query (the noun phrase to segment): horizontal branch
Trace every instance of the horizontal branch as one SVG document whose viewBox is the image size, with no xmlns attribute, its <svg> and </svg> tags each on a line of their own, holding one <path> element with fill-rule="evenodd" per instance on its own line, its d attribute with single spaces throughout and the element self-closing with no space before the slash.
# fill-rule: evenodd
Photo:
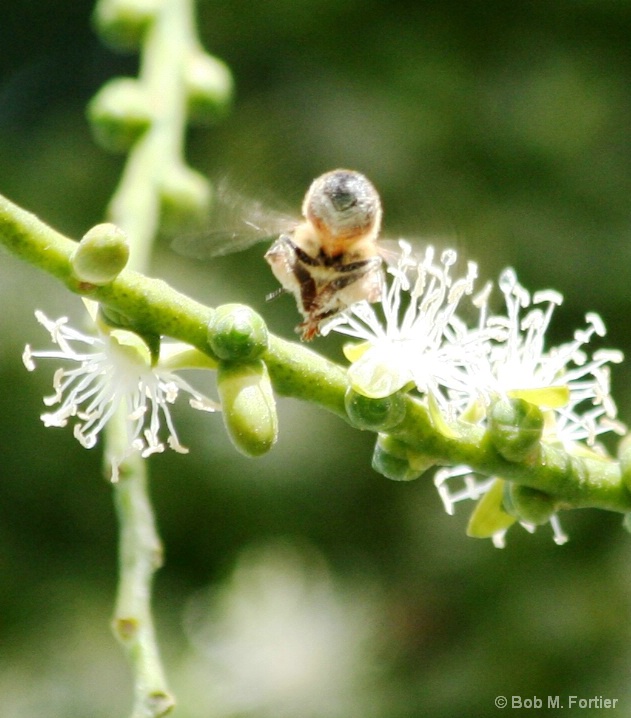
<svg viewBox="0 0 631 718">
<path fill-rule="evenodd" d="M 535 460 L 510 463 L 496 451 L 485 430 L 478 426 L 460 423 L 447 433 L 434 425 L 427 407 L 416 399 L 406 396 L 404 420 L 387 432 L 426 460 L 427 465 L 448 465 L 465 464 L 485 475 L 495 475 L 551 494 L 567 507 L 595 507 L 625 513 L 631 511 L 631 493 L 626 489 L 619 462 L 579 457 L 545 444 Z M 58 278 L 70 291 L 96 300 L 129 319 L 130 325 L 147 334 L 166 335 L 187 343 L 215 359 L 207 342 L 207 327 L 214 311 L 179 292 L 163 282 L 126 269 L 110 284 L 98 287 L 79 281 L 72 273 L 71 256 L 77 244 L 48 226 L 32 214 L 18 207 L 5 198 L 0 197 L 0 243 L 17 256 Z M 270 335 L 269 347 L 262 357 L 267 365 L 274 388 L 279 394 L 315 403 L 352 423 L 345 410 L 345 396 L 349 386 L 345 369 L 301 345 Z"/>
</svg>

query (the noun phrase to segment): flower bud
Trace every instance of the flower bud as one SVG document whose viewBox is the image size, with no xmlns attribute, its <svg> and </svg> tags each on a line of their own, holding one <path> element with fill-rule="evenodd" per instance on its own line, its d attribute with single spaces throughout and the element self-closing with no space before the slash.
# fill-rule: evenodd
<svg viewBox="0 0 631 718">
<path fill-rule="evenodd" d="M 107 151 L 122 153 L 127 152 L 149 127 L 152 121 L 151 105 L 146 91 L 138 81 L 131 78 L 118 77 L 111 80 L 104 85 L 89 103 L 87 112 L 95 140 Z"/>
<path fill-rule="evenodd" d="M 168 233 L 179 232 L 183 230 L 198 227 L 207 221 L 212 199 L 212 192 L 210 182 L 200 173 L 184 165 L 167 168 L 160 181 L 161 219 L 161 228 Z"/>
<path fill-rule="evenodd" d="M 184 79 L 188 101 L 188 114 L 191 122 L 202 125 L 211 124 L 223 118 L 229 110 L 233 93 L 233 78 L 228 68 L 221 60 L 202 51 L 198 51 L 192 54 L 186 65 Z"/>
<path fill-rule="evenodd" d="M 504 505 L 508 513 L 521 521 L 537 525 L 545 524 L 556 510 L 555 503 L 552 497 L 538 490 L 508 481 L 504 491 Z"/>
<path fill-rule="evenodd" d="M 101 38 L 114 49 L 126 51 L 133 50 L 139 47 L 145 32 L 154 19 L 163 0 L 99 0 L 96 6 L 93 17 L 93 23 Z"/>
<path fill-rule="evenodd" d="M 267 349 L 269 340 L 267 328 L 262 317 L 247 306 L 239 304 L 227 304 L 219 307 L 214 311 L 208 326 L 208 339 L 210 347 L 216 356 L 224 360 L 245 361 L 257 358 Z"/>
<path fill-rule="evenodd" d="M 432 460 L 410 450 L 406 444 L 386 434 L 379 434 L 372 457 L 372 468 L 387 478 L 399 481 L 410 481 L 419 477 L 434 464 Z"/>
<path fill-rule="evenodd" d="M 504 480 L 496 479 L 490 488 L 478 502 L 469 520 L 466 532 L 468 536 L 476 538 L 491 538 L 495 534 L 508 528 L 517 520 L 503 509 L 504 489 Z"/>
<path fill-rule="evenodd" d="M 275 401 L 271 384 L 265 363 L 259 360 L 251 362 L 221 362 L 218 370 L 217 385 L 222 407 L 222 414 L 226 428 L 234 446 L 243 454 L 250 457 L 260 456 L 270 450 L 277 438 L 278 428 Z"/>
<path fill-rule="evenodd" d="M 123 231 L 115 225 L 110 223 L 103 223 L 92 227 L 82 238 L 73 253 L 71 259 L 74 274 L 81 281 L 96 285 L 104 285 L 114 280 L 126 265 L 129 258 L 130 247 L 127 237 Z"/>
<path fill-rule="evenodd" d="M 488 430 L 492 443 L 499 453 L 507 460 L 513 462 L 520 462 L 531 458 L 537 454 L 539 447 L 544 425 L 544 420 L 542 412 L 537 406 L 522 399 L 513 398 L 495 402 L 491 407 L 488 420 Z"/>
<path fill-rule="evenodd" d="M 402 421 L 405 415 L 405 399 L 399 392 L 380 399 L 371 399 L 357 392 L 350 386 L 345 395 L 345 407 L 350 421 L 356 428 L 364 430 L 383 431 L 393 428 Z"/>
</svg>

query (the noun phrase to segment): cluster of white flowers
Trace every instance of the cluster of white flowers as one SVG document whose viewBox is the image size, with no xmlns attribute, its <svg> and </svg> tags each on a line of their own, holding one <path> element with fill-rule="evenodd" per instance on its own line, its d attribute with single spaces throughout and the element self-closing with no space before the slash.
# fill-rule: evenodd
<svg viewBox="0 0 631 718">
<path fill-rule="evenodd" d="M 34 359 L 49 358 L 60 360 L 70 368 L 61 367 L 55 371 L 53 382 L 54 393 L 43 401 L 48 406 L 58 406 L 54 411 L 42 414 L 41 418 L 45 426 L 64 427 L 73 419 L 75 438 L 86 448 L 94 447 L 103 428 L 120 410 L 125 419 L 127 438 L 125 445 L 110 452 L 108 459 L 112 468 L 112 481 L 118 480 L 120 463 L 135 451 L 144 457 L 165 451 L 165 444 L 160 437 L 162 419 L 167 428 L 167 446 L 181 454 L 188 450 L 179 441 L 170 410 L 180 391 L 189 395 L 192 408 L 204 411 L 216 411 L 220 406 L 197 391 L 172 370 L 174 351 L 179 347 L 166 345 L 160 351 L 170 356 L 168 364 L 152 363 L 148 348 L 136 335 L 126 331 L 108 329 L 97 320 L 95 304 L 86 302 L 95 331 L 91 335 L 71 328 L 65 316 L 53 322 L 40 311 L 36 311 L 36 318 L 49 332 L 56 349 L 36 351 L 26 346 L 22 360 L 29 371 L 36 369 Z M 189 351 L 189 346 L 179 345 L 183 351 Z"/>
<path fill-rule="evenodd" d="M 322 332 L 335 331 L 359 340 L 343 348 L 351 364 L 348 373 L 353 389 L 368 398 L 384 398 L 404 389 L 428 400 L 432 412 L 447 422 L 462 420 L 485 425 L 487 411 L 496 400 L 519 398 L 537 406 L 544 414 L 543 440 L 573 453 L 604 452 L 597 439 L 605 432 L 625 430 L 616 419 L 616 407 L 610 395 L 609 365 L 623 360 L 620 351 L 599 349 L 589 355 L 584 347 L 594 338 L 604 336 L 605 328 L 597 314 L 587 314 L 585 328 L 575 331 L 571 340 L 559 346 L 546 347 L 546 335 L 554 310 L 563 300 L 555 290 L 530 294 L 518 281 L 513 269 L 503 271 L 497 283 L 505 305 L 499 313 L 492 312 L 493 286 L 489 283 L 476 293 L 477 264 L 469 261 L 461 275 L 457 274 L 458 255 L 453 249 L 438 254 L 431 245 L 417 258 L 408 243 L 402 241 L 396 263 L 389 267 L 379 304 L 360 302 L 330 320 Z M 93 447 L 101 430 L 113 416 L 125 416 L 128 443 L 110 454 L 113 481 L 117 479 L 121 461 L 135 451 L 144 457 L 164 450 L 161 423 L 166 424 L 166 444 L 176 451 L 186 452 L 178 439 L 169 408 L 181 390 L 189 396 L 192 407 L 210 412 L 220 408 L 190 386 L 174 370 L 184 367 L 172 358 L 193 350 L 185 345 L 162 343 L 159 362 L 153 361 L 145 344 L 133 333 L 109 328 L 98 321 L 95 305 L 90 309 L 96 332 L 87 335 L 70 328 L 65 317 L 53 322 L 37 311 L 37 318 L 49 332 L 56 348 L 50 351 L 33 351 L 26 346 L 23 363 L 32 371 L 35 358 L 55 358 L 71 365 L 54 373 L 54 394 L 44 402 L 57 410 L 41 415 L 46 426 L 64 426 L 73 419 L 75 437 L 87 448 Z M 480 501 L 499 494 L 500 477 L 481 477 L 465 465 L 438 470 L 434 481 L 448 513 L 453 513 L 455 504 L 466 499 Z M 557 543 L 566 540 L 555 515 L 551 521 Z M 491 534 L 496 545 L 503 545 L 506 525 Z"/>
<path fill-rule="evenodd" d="M 546 417 L 543 439 L 570 451 L 601 451 L 596 439 L 601 433 L 624 430 L 616 418 L 616 407 L 610 395 L 609 364 L 623 360 L 619 351 L 599 349 L 589 356 L 584 347 L 596 336 L 605 336 L 604 324 L 596 314 L 586 314 L 586 327 L 575 332 L 571 341 L 556 347 L 546 347 L 545 336 L 555 308 L 562 303 L 562 296 L 552 290 L 531 294 L 520 285 L 512 268 L 503 271 L 497 284 L 504 300 L 504 311 L 495 315 L 491 310 L 492 286 L 489 282 L 478 294 L 473 293 L 478 267 L 470 261 L 462 277 L 453 276 L 458 254 L 452 250 L 443 251 L 437 262 L 434 248 L 427 248 L 423 257 L 415 260 L 409 243 L 400 242 L 402 252 L 395 266 L 388 268 L 389 280 L 383 290 L 380 304 L 358 303 L 330 321 L 325 330 L 339 332 L 360 341 L 344 348 L 350 362 L 349 376 L 354 389 L 367 397 L 380 398 L 409 387 L 432 400 L 447 420 L 456 420 L 477 406 L 479 421 L 484 422 L 486 406 L 498 398 L 521 398 L 540 407 Z M 466 499 L 480 500 L 498 479 L 478 476 L 467 466 L 456 466 L 437 471 L 435 481 L 448 514 L 454 512 L 454 504 Z M 555 515 L 551 521 L 557 543 L 566 540 Z M 498 530 L 492 537 L 497 546 L 503 545 L 505 529 Z"/>
</svg>

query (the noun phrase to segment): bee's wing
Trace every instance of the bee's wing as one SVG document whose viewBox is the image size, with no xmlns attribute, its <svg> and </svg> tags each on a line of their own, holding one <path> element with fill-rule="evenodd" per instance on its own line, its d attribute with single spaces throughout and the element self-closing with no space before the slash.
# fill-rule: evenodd
<svg viewBox="0 0 631 718">
<path fill-rule="evenodd" d="M 176 253 L 196 260 L 206 260 L 244 250 L 255 244 L 272 238 L 269 234 L 254 230 L 244 224 L 244 229 L 238 228 L 231 230 L 204 232 L 200 234 L 179 236 L 171 242 L 171 247 Z"/>
<path fill-rule="evenodd" d="M 235 191 L 224 181 L 217 186 L 214 205 L 212 225 L 207 232 L 177 237 L 172 243 L 172 247 L 177 253 L 197 259 L 208 259 L 244 250 L 261 241 L 269 241 L 282 233 L 291 232 L 298 223 L 298 219 L 289 215 L 269 208 L 259 201 L 248 198 Z"/>
<path fill-rule="evenodd" d="M 390 267 L 396 267 L 402 253 L 402 250 L 398 240 L 379 238 L 377 242 L 379 254 L 386 264 Z"/>
</svg>

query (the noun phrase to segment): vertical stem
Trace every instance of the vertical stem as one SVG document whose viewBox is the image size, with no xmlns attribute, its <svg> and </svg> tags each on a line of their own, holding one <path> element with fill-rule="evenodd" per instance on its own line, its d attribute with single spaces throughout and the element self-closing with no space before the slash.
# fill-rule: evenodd
<svg viewBox="0 0 631 718">
<path fill-rule="evenodd" d="M 139 81 L 146 87 L 154 111 L 152 124 L 144 136 L 139 139 L 130 154 L 118 187 L 109 205 L 108 212 L 111 221 L 124 229 L 130 238 L 131 248 L 130 268 L 142 272 L 147 272 L 153 242 L 158 228 L 160 209 L 159 188 L 163 176 L 181 163 L 186 117 L 186 96 L 183 81 L 183 65 L 193 40 L 193 0 L 163 0 L 154 23 L 148 30 L 143 45 L 143 53 Z"/>
<path fill-rule="evenodd" d="M 151 97 L 154 114 L 152 125 L 131 151 L 122 177 L 108 209 L 110 219 L 128 233 L 131 247 L 130 268 L 146 272 L 159 222 L 160 203 L 159 190 L 161 177 L 181 161 L 186 112 L 186 98 L 182 76 L 183 63 L 195 40 L 193 32 L 193 0 L 163 0 L 157 15 L 144 40 L 140 79 Z M 146 462 L 135 452 L 120 465 L 119 479 L 114 485 L 115 502 L 119 524 L 119 583 L 113 627 L 117 637 L 128 653 L 134 672 L 135 700 L 131 718 L 156 718 L 169 712 L 175 703 L 169 691 L 161 661 L 151 611 L 151 592 L 153 576 L 162 563 L 162 546 L 157 532 L 148 490 Z M 126 444 L 125 409 L 111 420 L 106 431 L 106 453 L 122 454 L 113 450 Z"/>
<path fill-rule="evenodd" d="M 119 583 L 113 627 L 116 636 L 127 651 L 135 669 L 135 698 L 132 718 L 143 718 L 166 715 L 174 705 L 174 700 L 168 689 L 160 658 L 151 611 L 151 590 L 153 574 L 162 564 L 162 547 L 156 528 L 151 504 L 148 496 L 146 463 L 138 454 L 134 454 L 120 466 L 120 478 L 114 489 L 116 509 L 120 528 L 119 539 Z"/>
</svg>

